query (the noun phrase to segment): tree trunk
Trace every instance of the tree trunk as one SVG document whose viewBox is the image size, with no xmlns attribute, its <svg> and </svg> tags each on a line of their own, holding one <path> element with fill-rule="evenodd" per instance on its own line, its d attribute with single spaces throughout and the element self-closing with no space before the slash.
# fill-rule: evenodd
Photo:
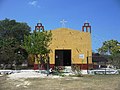
<svg viewBox="0 0 120 90">
<path fill-rule="evenodd" d="M 49 64 L 49 56 L 47 56 L 47 76 L 48 76 L 50 72 L 49 71 L 49 67 L 50 69 Z"/>
<path fill-rule="evenodd" d="M 7 66 L 7 64 L 4 64 L 3 66 L 3 70 L 5 70 Z"/>
</svg>

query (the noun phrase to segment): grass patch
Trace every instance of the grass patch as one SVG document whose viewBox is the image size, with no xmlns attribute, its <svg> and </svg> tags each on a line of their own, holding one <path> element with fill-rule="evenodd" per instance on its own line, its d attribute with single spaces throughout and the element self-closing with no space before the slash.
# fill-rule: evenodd
<svg viewBox="0 0 120 90">
<path fill-rule="evenodd" d="M 33 78 L 25 79 L 24 82 L 30 82 L 30 85 L 26 86 L 28 87 L 26 88 L 22 86 L 20 87 L 16 87 L 17 83 L 23 83 L 23 81 L 21 80 L 12 80 L 6 79 L 6 75 L 4 78 L 4 76 L 0 77 L 0 90 L 40 90 L 38 89 L 45 90 L 62 90 L 60 89 L 67 90 L 119 90 L 120 86 L 120 75 L 83 75 L 83 77 L 81 78 L 78 77 L 79 78 L 72 78 L 77 76 L 75 76 L 73 75 L 69 77 L 57 78 Z"/>
</svg>

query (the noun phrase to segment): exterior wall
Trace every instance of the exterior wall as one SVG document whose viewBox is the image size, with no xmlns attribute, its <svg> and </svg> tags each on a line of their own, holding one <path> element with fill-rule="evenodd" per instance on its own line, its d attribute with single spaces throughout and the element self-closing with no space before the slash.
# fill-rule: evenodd
<svg viewBox="0 0 120 90">
<path fill-rule="evenodd" d="M 91 34 L 88 32 L 81 32 L 77 30 L 73 30 L 66 28 L 58 28 L 60 29 L 52 30 L 51 29 L 52 35 L 52 42 L 50 46 L 51 51 L 50 54 L 50 64 L 53 66 L 55 63 L 55 50 L 60 49 L 58 50 L 62 49 L 60 50 L 67 49 L 71 49 L 71 60 L 72 58 L 71 64 L 85 65 L 84 66 L 87 64 L 87 57 L 89 57 L 88 60 L 88 64 L 92 64 L 92 54 L 91 39 Z M 82 54 L 84 54 L 84 59 L 81 58 L 78 56 Z"/>
</svg>

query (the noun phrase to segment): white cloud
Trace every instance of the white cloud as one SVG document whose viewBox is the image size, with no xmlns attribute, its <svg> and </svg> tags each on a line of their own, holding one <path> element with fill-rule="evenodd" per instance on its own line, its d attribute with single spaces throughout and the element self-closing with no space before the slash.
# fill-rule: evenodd
<svg viewBox="0 0 120 90">
<path fill-rule="evenodd" d="M 39 3 L 35 0 L 33 1 L 28 2 L 29 5 L 38 7 L 40 6 L 36 4 Z"/>
<path fill-rule="evenodd" d="M 36 6 L 37 5 L 37 1 L 32 1 L 28 3 L 29 5 Z"/>
</svg>

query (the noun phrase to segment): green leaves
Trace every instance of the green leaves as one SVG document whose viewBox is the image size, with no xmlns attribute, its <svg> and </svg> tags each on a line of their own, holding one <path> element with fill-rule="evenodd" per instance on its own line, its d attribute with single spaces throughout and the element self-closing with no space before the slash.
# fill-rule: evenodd
<svg viewBox="0 0 120 90">
<path fill-rule="evenodd" d="M 52 34 L 50 30 L 49 32 L 47 31 L 43 32 L 35 32 L 28 36 L 25 36 L 23 46 L 27 51 L 29 54 L 35 54 L 33 55 L 40 54 L 44 54 L 49 53 L 49 49 L 48 48 L 50 44 L 50 42 L 52 38 L 51 39 Z"/>
<path fill-rule="evenodd" d="M 23 23 L 17 22 L 14 20 L 4 19 L 6 20 L 1 20 L 0 23 L 0 37 L 4 37 L 9 38 L 7 37 L 12 37 L 16 39 L 17 39 L 17 41 L 21 44 L 24 39 L 24 35 L 29 35 L 30 33 L 31 28 L 26 24 L 28 23 Z"/>
<path fill-rule="evenodd" d="M 1 39 L 0 37 L 0 56 L 1 62 L 8 63 L 12 62 L 14 59 L 13 59 L 15 55 L 14 50 L 15 52 L 16 48 L 18 48 L 18 44 L 14 38 L 9 38 L 5 39 L 7 38 L 3 38 Z"/>
<path fill-rule="evenodd" d="M 120 68 L 120 42 L 119 42 L 116 40 L 111 40 L 103 42 L 103 46 L 102 47 L 98 49 L 98 51 L 100 54 L 107 55 L 109 61 L 108 61 L 112 66 L 113 64 L 116 68 Z"/>
<path fill-rule="evenodd" d="M 16 61 L 17 63 L 17 60 L 20 61 L 26 60 L 24 59 L 24 55 L 20 54 L 19 54 L 15 51 L 19 49 L 20 47 L 21 49 L 21 43 L 23 43 L 24 37 L 24 35 L 29 35 L 30 33 L 30 28 L 26 23 L 16 22 L 16 20 L 11 20 L 6 18 L 5 20 L 0 20 L 0 63 L 13 63 L 13 61 Z"/>
<path fill-rule="evenodd" d="M 120 53 L 120 42 L 119 42 L 116 40 L 111 40 L 107 41 L 103 42 L 103 43 L 102 47 L 98 49 L 98 52 L 102 54 L 113 54 Z"/>
</svg>

